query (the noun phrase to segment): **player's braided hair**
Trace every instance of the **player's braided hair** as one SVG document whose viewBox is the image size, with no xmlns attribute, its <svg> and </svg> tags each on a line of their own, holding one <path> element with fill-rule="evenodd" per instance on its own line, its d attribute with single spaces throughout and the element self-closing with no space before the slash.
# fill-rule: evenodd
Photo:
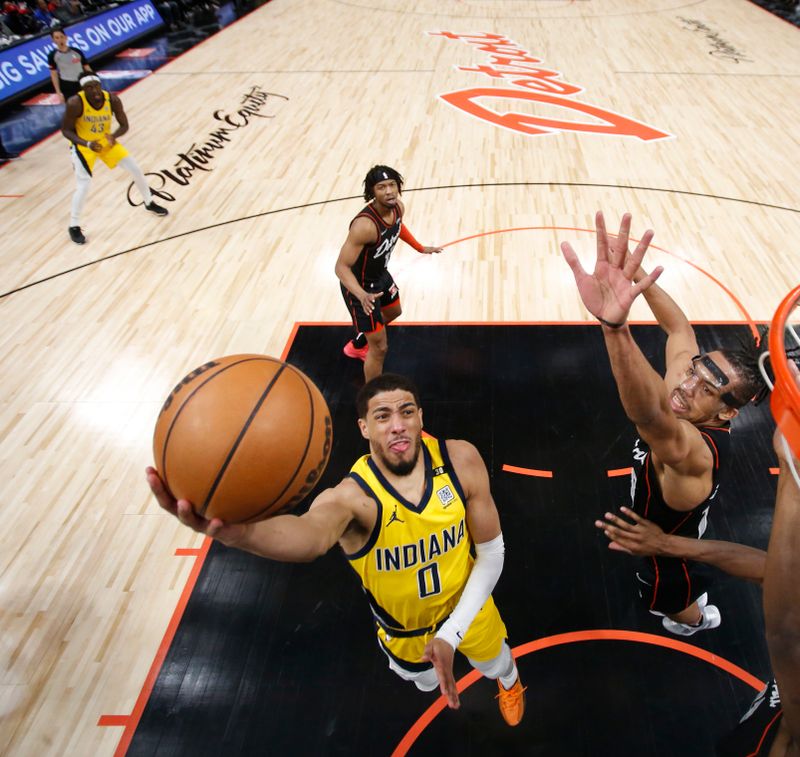
<svg viewBox="0 0 800 757">
<path fill-rule="evenodd" d="M 363 183 L 364 189 L 364 199 L 368 202 L 374 198 L 374 194 L 373 189 L 376 184 L 382 181 L 393 180 L 397 182 L 399 193 L 402 193 L 402 188 L 404 180 L 401 174 L 391 167 L 384 165 L 374 165 L 367 173 Z"/>
</svg>

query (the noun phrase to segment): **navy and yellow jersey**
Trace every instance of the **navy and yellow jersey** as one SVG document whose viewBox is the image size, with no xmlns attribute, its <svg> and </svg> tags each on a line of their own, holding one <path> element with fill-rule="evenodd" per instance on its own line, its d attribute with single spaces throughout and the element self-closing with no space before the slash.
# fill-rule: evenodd
<svg viewBox="0 0 800 757">
<path fill-rule="evenodd" d="M 352 220 L 350 226 L 359 218 L 363 217 L 367 218 L 375 225 L 378 236 L 376 243 L 363 246 L 356 261 L 351 270 L 362 288 L 369 289 L 368 284 L 377 282 L 387 268 L 390 257 L 395 247 L 400 234 L 402 216 L 398 205 L 393 210 L 393 219 L 391 224 L 387 224 L 371 204 L 367 204 Z"/>
<path fill-rule="evenodd" d="M 106 90 L 102 91 L 104 99 L 100 108 L 95 109 L 90 103 L 83 90 L 78 93 L 83 105 L 83 112 L 75 121 L 75 131 L 78 137 L 87 142 L 97 142 L 101 144 L 101 149 L 99 153 L 95 152 L 88 147 L 78 144 L 72 145 L 79 159 L 90 176 L 98 156 L 109 168 L 114 168 L 121 160 L 128 156 L 128 152 L 118 141 L 113 145 L 108 145 L 107 136 L 111 131 L 113 115 L 110 95 Z"/>
<path fill-rule="evenodd" d="M 426 631 L 437 627 L 447 618 L 457 603 L 472 569 L 471 540 L 466 521 L 466 499 L 447 452 L 445 443 L 431 438 L 422 438 L 422 452 L 425 469 L 425 489 L 419 504 L 404 499 L 385 478 L 369 455 L 360 458 L 353 466 L 349 474 L 377 504 L 377 516 L 374 529 L 364 547 L 356 553 L 345 555 L 361 581 L 377 623 L 386 632 Z"/>
<path fill-rule="evenodd" d="M 642 439 L 637 439 L 633 449 L 634 459 L 631 481 L 632 509 L 639 515 L 652 521 L 658 525 L 667 533 L 696 538 L 701 537 L 705 530 L 707 512 L 712 500 L 716 497 L 720 482 L 724 475 L 730 458 L 730 424 L 720 427 L 697 427 L 713 456 L 711 492 L 707 498 L 690 511 L 679 511 L 670 507 L 664 500 L 652 461 L 652 455 L 646 443 Z"/>
<path fill-rule="evenodd" d="M 84 141 L 98 141 L 111 131 L 113 113 L 111 105 L 110 94 L 104 90 L 102 92 L 104 100 L 100 108 L 94 108 L 82 89 L 78 94 L 83 106 L 83 113 L 75 120 L 75 132 Z"/>
</svg>

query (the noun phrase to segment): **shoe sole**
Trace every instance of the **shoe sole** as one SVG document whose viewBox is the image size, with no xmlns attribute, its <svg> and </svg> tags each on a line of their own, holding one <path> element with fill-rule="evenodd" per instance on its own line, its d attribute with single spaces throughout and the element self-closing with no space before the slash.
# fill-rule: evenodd
<svg viewBox="0 0 800 757">
<path fill-rule="evenodd" d="M 343 354 L 349 358 L 354 359 L 361 360 L 362 362 L 366 360 L 366 355 L 356 354 L 352 354 L 348 352 L 346 348 L 343 348 Z"/>
</svg>

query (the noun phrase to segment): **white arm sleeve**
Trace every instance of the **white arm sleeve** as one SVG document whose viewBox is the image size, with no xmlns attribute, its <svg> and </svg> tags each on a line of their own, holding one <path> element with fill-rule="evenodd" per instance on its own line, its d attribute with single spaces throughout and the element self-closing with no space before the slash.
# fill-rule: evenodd
<svg viewBox="0 0 800 757">
<path fill-rule="evenodd" d="M 456 650 L 467 630 L 478 612 L 488 599 L 501 574 L 504 561 L 504 542 L 502 533 L 490 541 L 475 545 L 476 559 L 459 601 L 448 619 L 434 636 L 445 641 Z"/>
</svg>

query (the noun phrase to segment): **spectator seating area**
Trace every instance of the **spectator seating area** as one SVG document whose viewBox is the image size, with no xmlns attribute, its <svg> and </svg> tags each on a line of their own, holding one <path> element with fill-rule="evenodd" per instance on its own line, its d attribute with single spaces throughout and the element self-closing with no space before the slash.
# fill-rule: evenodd
<svg viewBox="0 0 800 757">
<path fill-rule="evenodd" d="M 101 11 L 116 7 L 119 3 L 102 0 L 0 0 L 0 48 L 38 35 L 48 33 L 55 28 L 67 26 Z M 177 32 L 202 27 L 205 31 L 217 24 L 216 12 L 220 4 L 219 0 L 154 0 L 154 4 L 163 18 L 168 30 Z M 250 9 L 246 7 L 251 2 L 236 3 L 239 14 Z"/>
</svg>

